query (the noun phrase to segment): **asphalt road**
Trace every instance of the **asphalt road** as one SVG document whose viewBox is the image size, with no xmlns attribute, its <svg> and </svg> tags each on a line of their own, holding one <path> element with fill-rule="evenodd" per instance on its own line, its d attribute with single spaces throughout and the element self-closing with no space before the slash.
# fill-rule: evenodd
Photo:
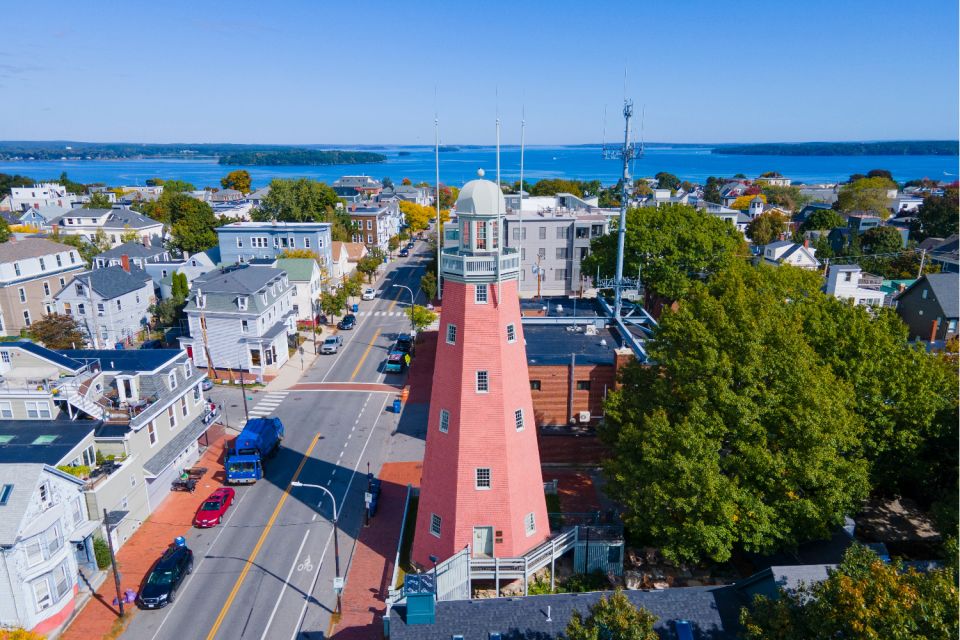
<svg viewBox="0 0 960 640">
<path fill-rule="evenodd" d="M 186 540 L 195 553 L 195 567 L 172 604 L 161 610 L 139 612 L 123 636 L 139 640 L 180 640 L 184 638 L 286 640 L 326 637 L 336 600 L 333 589 L 335 570 L 331 499 L 321 489 L 289 486 L 292 480 L 320 485 L 335 495 L 339 508 L 340 573 L 345 576 L 363 518 L 367 465 L 376 472 L 389 453 L 393 459 L 413 459 L 422 454 L 423 440 L 397 432 L 398 418 L 389 408 L 397 392 L 358 390 L 291 391 L 285 394 L 270 394 L 268 403 L 280 402 L 272 413 L 282 419 L 287 435 L 277 456 L 266 463 L 266 478 L 253 485 L 237 487 L 237 499 L 221 526 L 206 530 L 192 530 Z M 374 301 L 361 302 L 356 329 L 342 333 L 346 342 L 337 355 L 320 356 L 301 379 L 301 383 L 403 383 L 405 375 L 383 373 L 382 364 L 393 338 L 410 327 L 404 312 L 409 304 L 410 292 L 390 285 L 405 284 L 418 293 L 427 244 L 420 242 L 413 256 L 390 264 Z M 239 390 L 217 390 L 210 396 L 226 405 L 231 424 L 236 424 L 243 411 Z M 260 390 L 248 392 L 250 410 L 269 396 Z"/>
</svg>

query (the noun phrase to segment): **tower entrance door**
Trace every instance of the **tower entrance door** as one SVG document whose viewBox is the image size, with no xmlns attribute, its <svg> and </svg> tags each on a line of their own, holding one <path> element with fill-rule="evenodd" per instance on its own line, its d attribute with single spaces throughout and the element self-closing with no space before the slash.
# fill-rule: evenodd
<svg viewBox="0 0 960 640">
<path fill-rule="evenodd" d="M 473 532 L 473 543 L 472 548 L 474 557 L 488 558 L 493 557 L 493 527 L 474 527 Z"/>
</svg>

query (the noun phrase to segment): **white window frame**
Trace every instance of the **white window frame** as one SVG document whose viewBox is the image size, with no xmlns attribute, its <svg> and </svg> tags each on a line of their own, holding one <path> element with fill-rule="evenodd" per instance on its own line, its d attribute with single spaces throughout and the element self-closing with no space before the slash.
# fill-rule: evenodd
<svg viewBox="0 0 960 640">
<path fill-rule="evenodd" d="M 155 421 L 151 420 L 147 426 L 147 431 L 148 439 L 150 447 L 155 446 L 158 440 L 156 430 Z"/>
<path fill-rule="evenodd" d="M 431 513 L 430 529 L 430 533 L 436 537 L 440 538 L 442 529 L 442 518 L 435 513 Z"/>
<path fill-rule="evenodd" d="M 200 404 L 203 398 L 202 393 L 201 384 L 199 383 L 193 387 L 194 395 L 194 404 Z"/>
<path fill-rule="evenodd" d="M 247 310 L 248 304 L 248 298 L 245 296 L 240 296 L 238 299 L 238 309 L 242 311 Z"/>
<path fill-rule="evenodd" d="M 489 374 L 488 370 L 477 370 L 475 377 L 476 393 L 489 393 Z"/>
<path fill-rule="evenodd" d="M 245 334 L 249 333 L 249 323 L 247 319 L 241 319 L 241 334 Z"/>
<path fill-rule="evenodd" d="M 536 533 L 536 527 L 535 512 L 529 512 L 524 519 L 524 527 L 526 536 L 529 537 Z"/>
<path fill-rule="evenodd" d="M 189 360 L 184 363 L 183 367 L 185 380 L 187 380 L 191 377 L 192 373 L 192 366 Z"/>
<path fill-rule="evenodd" d="M 487 304 L 488 300 L 488 294 L 489 284 L 479 284 L 474 286 L 475 294 L 475 304 Z"/>
<path fill-rule="evenodd" d="M 177 422 L 176 415 L 176 411 L 172 403 L 167 410 L 167 414 L 169 423 L 169 427 L 172 431 L 172 429 L 176 428 Z"/>
<path fill-rule="evenodd" d="M 25 302 L 27 301 L 27 297 L 26 292 L 24 287 L 19 287 L 18 290 L 19 298 L 20 302 Z"/>
<path fill-rule="evenodd" d="M 516 343 L 516 328 L 513 323 L 506 324 L 507 343 Z"/>
<path fill-rule="evenodd" d="M 37 612 L 41 612 L 48 608 L 52 607 L 54 603 L 52 590 L 50 589 L 50 585 L 46 575 L 45 575 L 31 583 L 33 593 Z M 42 590 L 37 588 L 42 586 Z"/>
<path fill-rule="evenodd" d="M 445 433 L 449 432 L 449 421 L 450 415 L 448 409 L 441 409 L 439 413 L 439 422 L 438 426 L 440 432 Z"/>
<path fill-rule="evenodd" d="M 168 375 L 168 384 L 171 391 L 177 389 L 178 383 L 176 377 L 176 371 L 171 371 Z"/>
<path fill-rule="evenodd" d="M 12 419 L 13 417 L 12 403 L 9 401 L 0 401 L 0 418 L 5 419 Z"/>
<path fill-rule="evenodd" d="M 446 333 L 446 343 L 452 345 L 456 345 L 457 331 L 457 326 L 452 323 L 448 323 Z"/>
<path fill-rule="evenodd" d="M 492 472 L 490 467 L 480 467 L 475 469 L 475 489 L 480 490 L 490 490 L 492 487 Z"/>
<path fill-rule="evenodd" d="M 186 396 L 185 394 L 180 398 L 181 410 L 183 417 L 187 417 L 189 413 L 188 405 Z"/>
<path fill-rule="evenodd" d="M 522 408 L 516 409 L 514 414 L 515 418 L 515 425 L 518 432 L 524 430 L 525 426 L 525 418 L 524 413 Z"/>
<path fill-rule="evenodd" d="M 24 405 L 26 410 L 28 419 L 44 419 L 48 420 L 52 419 L 52 415 L 49 401 L 25 401 Z"/>
</svg>

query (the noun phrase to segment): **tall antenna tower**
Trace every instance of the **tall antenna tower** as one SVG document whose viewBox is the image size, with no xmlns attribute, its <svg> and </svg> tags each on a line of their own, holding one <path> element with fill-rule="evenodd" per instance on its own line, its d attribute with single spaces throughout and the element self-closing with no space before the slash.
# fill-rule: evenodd
<svg viewBox="0 0 960 640">
<path fill-rule="evenodd" d="M 621 316 L 622 302 L 622 291 L 626 288 L 640 288 L 639 278 L 623 278 L 624 249 L 626 230 L 626 216 L 630 197 L 633 192 L 633 188 L 630 170 L 630 164 L 632 160 L 642 154 L 643 148 L 641 144 L 639 151 L 630 138 L 630 121 L 633 115 L 633 101 L 625 98 L 623 110 L 625 124 L 623 145 L 619 149 L 604 147 L 602 151 L 604 159 L 618 159 L 622 161 L 621 189 L 621 197 L 618 226 L 616 271 L 614 279 L 602 279 L 597 283 L 599 288 L 612 288 L 614 292 L 614 314 L 617 319 Z"/>
</svg>

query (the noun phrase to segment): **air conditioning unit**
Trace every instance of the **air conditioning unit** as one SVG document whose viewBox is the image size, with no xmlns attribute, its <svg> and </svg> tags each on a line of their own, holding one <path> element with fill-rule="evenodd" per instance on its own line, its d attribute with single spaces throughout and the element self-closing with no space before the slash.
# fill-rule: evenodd
<svg viewBox="0 0 960 640">
<path fill-rule="evenodd" d="M 579 411 L 579 423 L 587 423 L 590 421 L 591 415 L 589 411 Z"/>
</svg>

